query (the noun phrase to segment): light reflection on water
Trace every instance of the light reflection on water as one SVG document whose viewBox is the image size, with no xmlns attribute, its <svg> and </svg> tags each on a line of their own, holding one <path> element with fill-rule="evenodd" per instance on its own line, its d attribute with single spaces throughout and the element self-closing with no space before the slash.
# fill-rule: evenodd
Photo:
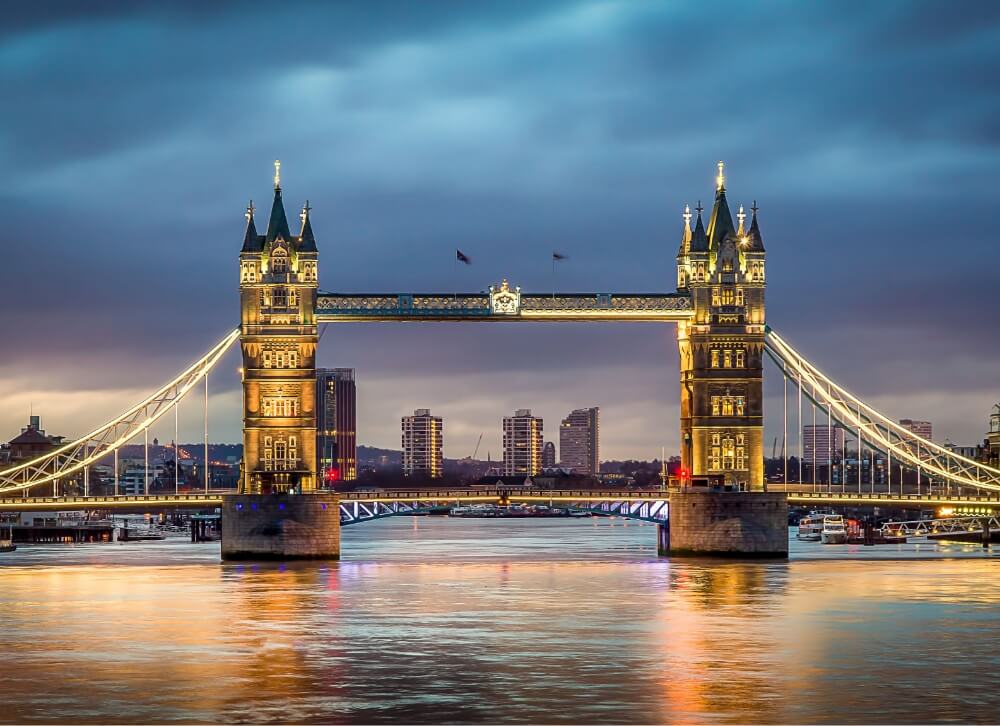
<svg viewBox="0 0 1000 726">
<path fill-rule="evenodd" d="M 789 562 L 727 562 L 656 558 L 654 527 L 621 520 L 471 520 L 398 517 L 344 529 L 342 562 L 330 564 L 220 564 L 218 546 L 182 542 L 26 547 L 0 558 L 0 623 L 6 648 L 0 688 L 0 720 L 7 722 L 163 721 L 464 722 L 923 722 L 939 720 L 995 722 L 999 698 L 997 561 L 993 552 L 966 545 L 912 545 L 871 548 L 793 543 Z"/>
</svg>

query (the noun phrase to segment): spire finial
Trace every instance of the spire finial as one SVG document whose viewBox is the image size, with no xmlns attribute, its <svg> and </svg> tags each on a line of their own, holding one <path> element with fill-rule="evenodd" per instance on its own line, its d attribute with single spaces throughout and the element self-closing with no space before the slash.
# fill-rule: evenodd
<svg viewBox="0 0 1000 726">
<path fill-rule="evenodd" d="M 699 200 L 696 209 L 697 212 L 699 217 L 700 217 L 703 210 L 704 209 L 702 205 L 701 200 Z"/>
<path fill-rule="evenodd" d="M 248 221 L 252 220 L 254 215 L 255 209 L 252 199 L 249 199 L 248 205 L 246 209 L 245 216 Z"/>
<path fill-rule="evenodd" d="M 740 229 L 742 229 L 744 225 L 744 221 L 746 216 L 742 203 L 739 207 L 737 216 L 739 224 Z"/>
<path fill-rule="evenodd" d="M 274 180 L 274 186 L 276 190 L 280 190 L 280 170 L 281 164 L 280 160 L 275 159 L 274 164 L 275 171 Z"/>
<path fill-rule="evenodd" d="M 309 203 L 309 200 L 307 199 L 304 205 L 300 214 L 300 219 L 302 224 L 304 225 L 309 216 L 309 212 L 310 212 L 312 208 Z"/>
<path fill-rule="evenodd" d="M 717 191 L 721 191 L 724 190 L 725 186 L 724 161 L 721 160 L 717 162 L 718 170 L 718 175 L 716 180 L 717 184 Z"/>
<path fill-rule="evenodd" d="M 685 227 L 690 230 L 690 224 L 692 216 L 690 207 L 687 203 L 685 206 L 683 217 L 685 223 Z"/>
<path fill-rule="evenodd" d="M 755 217 L 758 210 L 758 208 L 756 200 L 753 200 L 753 203 L 751 209 L 753 213 Z"/>
</svg>

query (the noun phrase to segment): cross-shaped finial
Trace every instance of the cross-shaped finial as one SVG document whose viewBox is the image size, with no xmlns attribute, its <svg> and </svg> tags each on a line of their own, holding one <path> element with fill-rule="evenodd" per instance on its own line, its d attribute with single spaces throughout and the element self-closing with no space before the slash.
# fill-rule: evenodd
<svg viewBox="0 0 1000 726">
<path fill-rule="evenodd" d="M 725 183 L 724 166 L 724 162 L 720 160 L 717 164 L 718 168 L 717 186 L 717 190 L 723 190 Z"/>
<path fill-rule="evenodd" d="M 692 215 L 691 216 L 690 206 L 686 204 L 683 216 L 685 222 L 685 226 L 689 228 Z"/>
<path fill-rule="evenodd" d="M 254 217 L 255 208 L 251 199 L 248 203 L 248 205 L 246 209 L 245 216 L 248 222 Z"/>
<path fill-rule="evenodd" d="M 699 200 L 697 205 L 696 210 L 697 211 L 699 216 L 700 216 L 703 210 L 703 207 L 701 201 Z"/>
<path fill-rule="evenodd" d="M 756 200 L 753 200 L 753 203 L 751 209 L 755 217 L 758 210 L 758 208 Z"/>
<path fill-rule="evenodd" d="M 274 183 L 275 189 L 280 189 L 280 167 L 281 165 L 280 160 L 275 159 L 274 164 L 275 172 L 274 179 Z"/>
<path fill-rule="evenodd" d="M 309 203 L 309 200 L 306 200 L 305 205 L 304 205 L 300 214 L 300 218 L 303 225 L 304 225 L 307 219 L 312 208 Z"/>
<path fill-rule="evenodd" d="M 740 228 L 743 228 L 744 222 L 746 216 L 742 203 L 739 207 L 739 210 L 737 216 Z"/>
</svg>

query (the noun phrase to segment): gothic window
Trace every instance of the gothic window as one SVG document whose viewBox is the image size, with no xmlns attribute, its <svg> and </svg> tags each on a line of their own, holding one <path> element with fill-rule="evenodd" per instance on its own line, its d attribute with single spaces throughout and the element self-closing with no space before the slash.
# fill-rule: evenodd
<svg viewBox="0 0 1000 726">
<path fill-rule="evenodd" d="M 744 305 L 744 292 L 742 288 L 737 288 L 735 292 L 735 304 L 740 306 Z"/>
<path fill-rule="evenodd" d="M 736 449 L 734 439 L 730 436 L 725 436 L 722 441 L 722 463 L 723 469 L 730 470 L 734 468 L 735 464 Z"/>
<path fill-rule="evenodd" d="M 288 261 L 287 252 L 280 248 L 276 248 L 271 255 L 271 273 L 283 274 L 288 272 Z"/>
<path fill-rule="evenodd" d="M 297 460 L 297 440 L 294 435 L 289 437 L 288 444 L 288 458 L 291 460 Z"/>
<path fill-rule="evenodd" d="M 732 350 L 726 349 L 723 353 L 723 368 L 732 368 Z"/>
<path fill-rule="evenodd" d="M 290 397 L 264 397 L 262 401 L 263 412 L 264 416 L 291 417 L 299 415 L 299 403 L 298 399 Z"/>
<path fill-rule="evenodd" d="M 720 306 L 720 289 L 716 287 L 712 289 L 712 306 Z"/>
<path fill-rule="evenodd" d="M 273 454 L 274 454 L 272 446 L 273 446 L 273 441 L 271 436 L 264 436 L 263 440 L 264 450 L 263 457 L 266 462 L 274 458 Z"/>
<path fill-rule="evenodd" d="M 730 306 L 734 304 L 735 300 L 735 295 L 734 290 L 730 288 L 725 289 L 721 290 L 721 305 Z"/>
<path fill-rule="evenodd" d="M 282 440 L 275 441 L 274 450 L 275 455 L 274 458 L 279 461 L 283 461 L 287 459 L 287 446 L 286 442 Z"/>
<path fill-rule="evenodd" d="M 718 368 L 720 363 L 720 351 L 717 349 L 711 349 L 711 368 Z"/>
<path fill-rule="evenodd" d="M 720 401 L 721 397 L 717 396 L 711 396 L 711 412 L 713 416 L 719 416 L 721 411 L 720 406 Z"/>
<path fill-rule="evenodd" d="M 735 368 L 745 368 L 745 351 L 741 348 L 735 350 Z"/>
<path fill-rule="evenodd" d="M 273 368 L 273 358 L 272 351 L 268 350 L 264 350 L 262 354 L 262 364 L 264 368 Z"/>
<path fill-rule="evenodd" d="M 735 408 L 735 415 L 739 416 L 743 416 L 745 413 L 745 398 L 742 396 L 738 396 L 733 399 Z"/>
<path fill-rule="evenodd" d="M 267 307 L 268 303 L 268 297 L 264 289 L 260 289 L 259 302 L 261 308 Z"/>
<path fill-rule="evenodd" d="M 287 288 L 277 287 L 272 292 L 272 306 L 276 308 L 284 308 L 288 307 L 289 300 L 288 297 L 288 292 Z"/>
<path fill-rule="evenodd" d="M 713 446 L 711 450 L 711 455 L 709 461 L 709 470 L 720 470 L 720 463 L 721 459 L 720 454 L 721 449 L 717 446 Z"/>
</svg>

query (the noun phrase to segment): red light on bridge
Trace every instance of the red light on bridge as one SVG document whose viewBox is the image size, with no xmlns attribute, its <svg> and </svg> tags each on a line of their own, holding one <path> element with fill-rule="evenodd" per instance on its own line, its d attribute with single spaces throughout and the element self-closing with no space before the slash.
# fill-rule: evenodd
<svg viewBox="0 0 1000 726">
<path fill-rule="evenodd" d="M 679 472 L 680 479 L 685 482 L 689 477 L 689 471 L 686 469 L 681 468 Z"/>
<path fill-rule="evenodd" d="M 326 482 L 331 483 L 337 482 L 341 480 L 341 476 L 340 471 L 338 467 L 329 467 L 325 473 L 325 478 Z"/>
</svg>

